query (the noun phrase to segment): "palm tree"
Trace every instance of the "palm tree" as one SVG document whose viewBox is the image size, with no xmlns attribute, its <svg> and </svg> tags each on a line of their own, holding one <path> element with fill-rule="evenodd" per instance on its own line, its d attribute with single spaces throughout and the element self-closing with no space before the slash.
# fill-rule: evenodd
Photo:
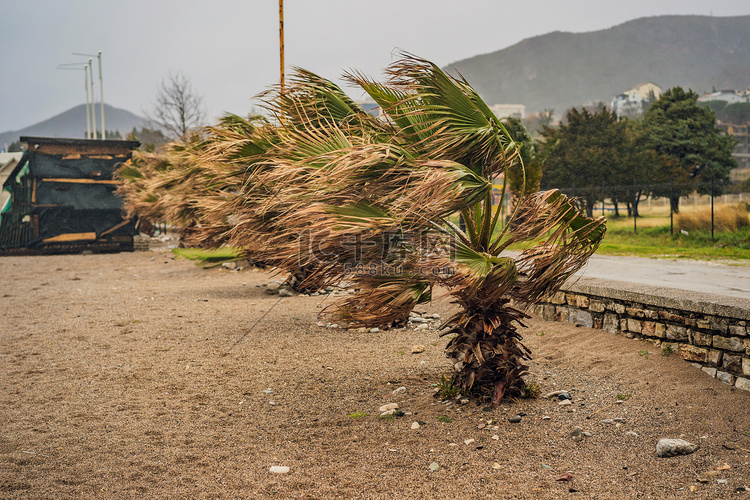
<svg viewBox="0 0 750 500">
<path fill-rule="evenodd" d="M 200 158 L 215 173 L 210 176 L 214 184 L 240 186 L 235 190 L 222 189 L 223 200 L 216 204 L 212 196 L 200 210 L 200 228 L 227 226 L 222 240 L 268 257 L 275 267 L 298 277 L 301 288 L 345 284 L 355 291 L 324 311 L 331 319 L 345 326 L 390 326 L 404 323 L 415 305 L 430 300 L 435 286 L 448 290 L 460 310 L 445 322 L 443 335 L 451 335 L 446 351 L 454 363 L 453 383 L 496 406 L 506 394 L 518 392 L 523 385 L 524 361 L 531 358 L 517 330 L 526 316 L 523 307 L 557 291 L 564 281 L 584 264 L 604 236 L 605 219 L 589 219 L 578 212 L 571 201 L 556 190 L 531 194 L 517 205 L 504 227 L 492 202 L 492 180 L 512 168 L 523 170 L 520 146 L 466 81 L 450 77 L 431 62 L 406 54 L 387 69 L 388 81 L 379 84 L 358 73 L 347 74 L 348 81 L 359 86 L 381 106 L 382 118 L 369 115 L 332 82 L 300 69 L 288 85 L 262 96 L 276 125 L 237 130 L 218 126 L 210 146 Z M 465 231 L 454 224 L 456 213 L 465 220 Z"/>
<path fill-rule="evenodd" d="M 383 85 L 354 72 L 347 78 L 364 89 L 381 107 L 385 119 L 370 118 L 335 85 L 308 72 L 299 71 L 291 87 L 270 97 L 266 102 L 278 120 L 280 142 L 265 155 L 265 168 L 255 168 L 248 178 L 249 191 L 239 195 L 233 208 L 246 223 L 236 232 L 236 242 L 266 238 L 277 257 L 276 265 L 289 271 L 308 269 L 308 278 L 319 284 L 347 282 L 356 291 L 325 311 L 334 320 L 348 327 L 404 323 L 415 304 L 429 300 L 435 285 L 445 286 L 461 309 L 446 322 L 445 335 L 452 335 L 446 353 L 454 360 L 455 384 L 497 404 L 507 392 L 520 388 L 529 353 L 516 329 L 526 316 L 519 307 L 555 292 L 595 251 L 605 231 L 605 219 L 589 219 L 577 212 L 573 204 L 556 190 L 531 195 L 516 207 L 512 223 L 500 228 L 499 211 L 492 206 L 491 180 L 511 167 L 522 168 L 518 144 L 467 82 L 452 78 L 428 61 L 407 55 L 388 69 L 389 80 Z M 459 229 L 450 219 L 457 212 L 464 216 L 466 231 Z M 267 233 L 261 223 L 272 218 L 275 232 Z M 512 246 L 518 253 L 506 252 Z"/>
<path fill-rule="evenodd" d="M 225 202 L 233 198 L 241 189 L 246 177 L 244 162 L 240 166 L 234 161 L 244 145 L 240 139 L 251 137 L 269 124 L 261 117 L 242 118 L 234 115 L 224 116 L 218 125 L 195 130 L 182 142 L 171 143 L 158 153 L 135 151 L 131 161 L 120 168 L 117 176 L 124 181 L 118 188 L 118 193 L 124 200 L 124 209 L 128 217 L 137 216 L 141 222 L 150 223 L 165 221 L 179 228 L 181 239 L 186 245 L 209 247 L 217 247 L 227 242 L 227 232 L 231 227 L 231 221 L 205 217 L 209 213 L 214 214 Z M 227 141 L 227 137 L 235 139 L 230 145 Z"/>
</svg>

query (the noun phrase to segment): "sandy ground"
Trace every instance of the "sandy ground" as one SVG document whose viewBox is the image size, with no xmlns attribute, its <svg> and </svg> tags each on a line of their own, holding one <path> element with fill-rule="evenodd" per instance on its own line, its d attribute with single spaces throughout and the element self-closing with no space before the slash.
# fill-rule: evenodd
<svg viewBox="0 0 750 500">
<path fill-rule="evenodd" d="M 435 386 L 448 366 L 442 350 L 446 342 L 435 330 L 396 330 L 367 333 L 316 326 L 317 314 L 332 297 L 274 297 L 255 286 L 269 281 L 269 274 L 259 271 L 205 270 L 163 251 L 119 254 L 0 258 L 0 498 L 607 498 L 750 498 L 744 487 L 750 481 L 750 394 L 713 380 L 674 355 L 665 356 L 653 345 L 567 324 L 531 320 L 523 335 L 534 354 L 531 378 L 546 392 L 565 388 L 573 393 L 573 405 L 563 406 L 548 398 L 507 401 L 491 412 L 473 402 L 444 404 L 433 397 Z M 657 459 L 655 445 L 661 437 L 686 439 L 701 446 L 695 454 Z M 405 416 L 381 420 L 378 407 L 396 401 Z M 450 306 L 444 297 L 417 309 L 446 316 Z M 591 435 L 576 443 L 568 435 L 578 425 Z M 271 466 L 289 466 L 288 474 L 271 474 Z M 425 345 L 424 353 L 411 354 L 414 344 Z M 522 413 L 521 423 L 509 423 L 508 418 Z M 571 481 L 556 481 L 569 471 Z"/>
</svg>

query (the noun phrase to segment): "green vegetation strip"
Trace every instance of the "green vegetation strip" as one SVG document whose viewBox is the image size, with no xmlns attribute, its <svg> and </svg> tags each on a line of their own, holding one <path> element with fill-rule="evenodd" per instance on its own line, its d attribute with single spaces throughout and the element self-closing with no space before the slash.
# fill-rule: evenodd
<svg viewBox="0 0 750 500">
<path fill-rule="evenodd" d="M 238 249 L 226 247 L 215 249 L 185 248 L 172 249 L 172 252 L 176 255 L 191 260 L 195 260 L 197 264 L 218 263 L 227 261 L 236 260 L 242 257 L 242 252 Z"/>
<path fill-rule="evenodd" d="M 711 238 L 710 230 L 691 231 L 687 234 L 682 234 L 677 228 L 671 235 L 669 226 L 644 227 L 639 229 L 634 233 L 632 225 L 632 219 L 630 219 L 630 228 L 620 224 L 610 224 L 606 234 L 596 253 L 607 255 L 623 255 L 647 257 L 681 258 L 703 260 L 718 260 L 723 259 L 745 261 L 750 266 L 750 228 L 744 228 L 735 232 L 715 232 L 714 239 Z"/>
</svg>

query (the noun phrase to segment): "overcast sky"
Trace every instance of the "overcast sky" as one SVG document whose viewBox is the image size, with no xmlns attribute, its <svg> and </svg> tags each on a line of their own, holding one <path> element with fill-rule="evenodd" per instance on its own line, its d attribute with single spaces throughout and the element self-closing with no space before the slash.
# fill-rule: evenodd
<svg viewBox="0 0 750 500">
<path fill-rule="evenodd" d="M 170 72 L 181 72 L 191 80 L 195 93 L 201 95 L 211 119 L 225 112 L 248 114 L 254 106 L 253 96 L 279 81 L 278 0 L 130 0 L 117 2 L 98 0 L 0 0 L 0 132 L 29 126 L 85 102 L 83 72 L 55 70 L 57 65 L 87 60 L 71 53 L 102 53 L 105 103 L 140 114 L 151 107 L 159 84 Z M 465 58 L 506 48 L 524 39 L 554 31 L 582 32 L 601 30 L 636 18 L 661 15 L 702 15 L 725 16 L 750 15 L 750 0 L 531 0 L 517 1 L 485 0 L 286 0 L 284 4 L 286 65 L 303 67 L 333 80 L 352 67 L 380 79 L 382 69 L 392 61 L 400 48 L 443 65 Z M 99 101 L 98 77 L 96 94 Z"/>
</svg>

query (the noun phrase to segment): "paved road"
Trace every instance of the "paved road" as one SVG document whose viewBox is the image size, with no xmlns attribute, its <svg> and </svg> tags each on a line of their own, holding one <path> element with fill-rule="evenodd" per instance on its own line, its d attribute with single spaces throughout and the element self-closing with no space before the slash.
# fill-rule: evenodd
<svg viewBox="0 0 750 500">
<path fill-rule="evenodd" d="M 583 276 L 695 291 L 750 299 L 750 266 L 719 264 L 712 262 L 685 260 L 658 259 L 635 257 L 605 256 L 594 255 L 585 268 L 578 273 Z"/>
</svg>

